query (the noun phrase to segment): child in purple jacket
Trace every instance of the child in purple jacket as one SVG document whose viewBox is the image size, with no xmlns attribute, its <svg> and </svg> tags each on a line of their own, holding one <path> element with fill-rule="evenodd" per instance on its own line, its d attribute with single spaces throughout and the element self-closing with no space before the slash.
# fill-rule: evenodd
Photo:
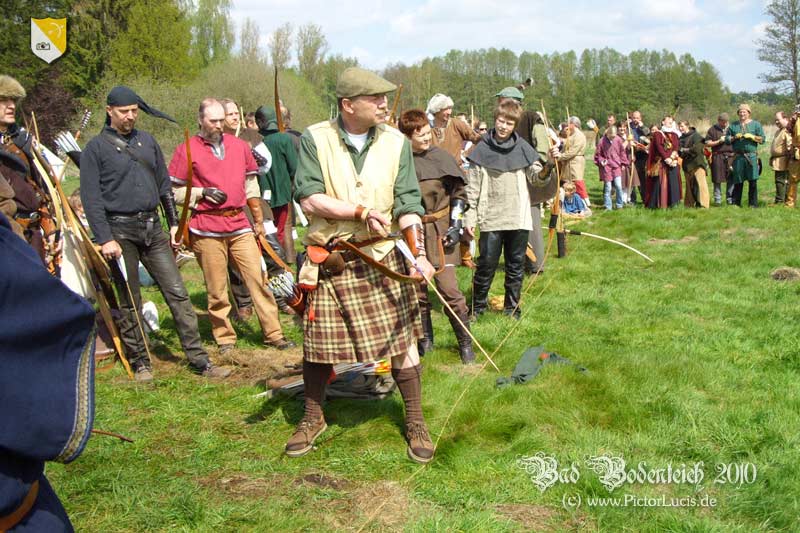
<svg viewBox="0 0 800 533">
<path fill-rule="evenodd" d="M 594 159 L 599 169 L 599 178 L 604 184 L 604 208 L 608 211 L 612 210 L 611 195 L 612 182 L 616 195 L 615 207 L 620 210 L 624 205 L 624 201 L 622 189 L 622 167 L 628 165 L 628 158 L 623 145 L 623 141 L 617 134 L 617 127 L 612 125 L 607 128 L 602 139 L 598 143 Z"/>
</svg>

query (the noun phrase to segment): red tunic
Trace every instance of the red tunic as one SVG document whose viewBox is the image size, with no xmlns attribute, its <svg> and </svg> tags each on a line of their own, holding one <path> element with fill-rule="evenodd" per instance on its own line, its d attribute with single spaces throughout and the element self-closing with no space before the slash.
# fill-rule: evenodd
<svg viewBox="0 0 800 533">
<path fill-rule="evenodd" d="M 250 224 L 243 211 L 232 217 L 206 214 L 202 211 L 238 208 L 242 208 L 246 205 L 245 182 L 246 175 L 257 174 L 258 168 L 248 143 L 231 135 L 223 134 L 221 143 L 224 148 L 224 158 L 220 159 L 214 154 L 211 143 L 196 135 L 189 139 L 192 158 L 193 180 L 192 187 L 213 187 L 223 190 L 227 195 L 226 203 L 220 205 L 214 204 L 204 198 L 199 201 L 189 226 L 191 231 L 200 234 L 225 234 L 238 233 L 250 228 Z M 168 168 L 172 181 L 184 185 L 187 172 L 187 163 L 185 142 L 176 148 Z"/>
</svg>

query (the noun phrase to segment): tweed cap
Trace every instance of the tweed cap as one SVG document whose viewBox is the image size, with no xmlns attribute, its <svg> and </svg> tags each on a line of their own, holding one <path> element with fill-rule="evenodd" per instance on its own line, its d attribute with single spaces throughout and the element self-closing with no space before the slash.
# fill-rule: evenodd
<svg viewBox="0 0 800 533">
<path fill-rule="evenodd" d="M 502 97 L 513 98 L 520 101 L 524 98 L 524 94 L 518 88 L 509 86 L 503 89 L 494 96 L 498 97 Z"/>
<path fill-rule="evenodd" d="M 19 82 L 11 76 L 5 75 L 0 75 L 0 98 L 10 98 L 16 100 L 24 98 L 26 94 L 25 90 Z"/>
<path fill-rule="evenodd" d="M 370 71 L 356 67 L 349 67 L 340 76 L 337 82 L 336 89 L 336 94 L 337 98 L 353 98 L 357 96 L 366 96 L 384 94 L 398 89 L 395 85 Z"/>
</svg>

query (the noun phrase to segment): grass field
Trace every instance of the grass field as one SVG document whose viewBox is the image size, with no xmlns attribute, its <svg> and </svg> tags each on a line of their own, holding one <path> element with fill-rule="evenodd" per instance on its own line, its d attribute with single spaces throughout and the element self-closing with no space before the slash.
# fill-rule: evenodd
<svg viewBox="0 0 800 533">
<path fill-rule="evenodd" d="M 655 212 L 637 208 L 597 215 L 572 227 L 624 241 L 655 259 L 652 265 L 620 247 L 583 237 L 568 237 L 568 257 L 548 256 L 545 275 L 527 279 L 520 323 L 493 312 L 474 325 L 474 332 L 506 376 L 527 347 L 543 345 L 589 370 L 583 374 L 571 366 L 546 366 L 531 383 L 496 389 L 492 366 L 464 367 L 458 362 L 454 336 L 438 306 L 435 314 L 436 350 L 424 359 L 423 408 L 437 447 L 436 459 L 423 469 L 406 459 L 402 434 L 403 408 L 398 394 L 378 402 L 335 400 L 325 406 L 329 428 L 311 454 L 297 460 L 282 456 L 283 445 L 303 412 L 299 401 L 254 399 L 267 379 L 301 356 L 262 350 L 256 319 L 239 330 L 238 367 L 232 380 L 208 383 L 184 368 L 172 321 L 157 290 L 145 289 L 145 298 L 158 302 L 162 325 L 154 386 L 137 386 L 127 380 L 120 366 L 97 375 L 96 427 L 133 437 L 133 445 L 95 435 L 78 461 L 68 465 L 48 465 L 47 472 L 79 531 L 704 531 L 737 532 L 800 530 L 798 449 L 800 445 L 800 344 L 798 337 L 800 282 L 773 281 L 769 273 L 781 266 L 799 267 L 796 211 L 766 206 L 775 194 L 772 174 L 768 170 L 759 183 L 763 208 L 676 209 Z M 699 468 L 705 475 L 700 483 L 629 482 L 609 492 L 586 459 L 602 455 L 623 457 L 628 470 Z M 554 457 L 565 475 L 541 492 L 517 460 L 540 453 Z M 201 273 L 193 262 L 182 270 L 200 318 L 202 338 L 212 347 Z M 589 164 L 587 180 L 594 205 L 601 202 L 595 168 Z M 288 337 L 301 342 L 300 331 L 288 317 L 282 317 Z M 459 280 L 469 299 L 470 272 L 462 269 Z M 502 295 L 502 275 L 499 271 L 491 295 Z"/>
</svg>

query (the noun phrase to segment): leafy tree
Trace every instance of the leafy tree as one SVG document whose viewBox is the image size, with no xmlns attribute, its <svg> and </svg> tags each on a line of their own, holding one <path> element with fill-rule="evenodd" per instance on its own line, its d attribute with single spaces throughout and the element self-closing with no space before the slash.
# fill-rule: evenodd
<svg viewBox="0 0 800 533">
<path fill-rule="evenodd" d="M 766 27 L 764 36 L 756 41 L 759 60 L 766 63 L 771 67 L 769 71 L 760 75 L 760 79 L 776 90 L 789 90 L 793 96 L 795 103 L 800 103 L 800 59 L 799 55 L 800 39 L 800 0 L 773 0 L 766 6 L 765 13 L 770 17 L 771 21 Z"/>
<path fill-rule="evenodd" d="M 50 144 L 53 136 L 68 126 L 77 106 L 72 93 L 73 88 L 69 82 L 71 71 L 71 63 L 68 59 L 73 50 L 76 40 L 76 28 L 70 24 L 76 19 L 70 15 L 70 3 L 65 0 L 7 0 L 4 4 L 4 16 L 0 18 L 0 58 L 1 72 L 16 78 L 26 90 L 27 96 L 18 110 L 18 119 L 22 122 L 23 118 L 29 120 L 31 111 L 35 111 L 39 133 L 44 142 Z M 43 18 L 68 18 L 68 43 L 65 55 L 50 64 L 35 57 L 30 48 L 30 17 Z"/>
<path fill-rule="evenodd" d="M 3 73 L 13 76 L 18 79 L 29 91 L 50 67 L 47 63 L 34 57 L 30 49 L 30 17 L 43 18 L 62 18 L 66 16 L 68 7 L 65 1 L 53 0 L 4 0 L 3 15 L 0 19 L 0 63 Z"/>
<path fill-rule="evenodd" d="M 718 72 L 708 62 L 698 62 L 687 54 L 678 59 L 673 52 L 640 50 L 624 55 L 613 49 L 584 50 L 579 57 L 573 52 L 555 53 L 548 55 L 524 52 L 517 56 L 507 50 L 487 49 L 462 51 L 453 49 L 441 57 L 429 58 L 410 66 L 400 63 L 386 67 L 384 74 L 392 82 L 405 84 L 401 107 L 425 107 L 428 99 L 437 92 L 448 94 L 454 100 L 456 110 L 468 113 L 474 108 L 477 117 L 485 119 L 490 116 L 495 103 L 494 94 L 503 87 L 517 84 L 529 76 L 534 80 L 532 86 L 526 89 L 523 104 L 527 109 L 537 110 L 544 104 L 552 122 L 560 122 L 565 116 L 567 111 L 584 119 L 591 117 L 604 119 L 609 111 L 623 118 L 628 110 L 640 109 L 652 120 L 659 115 L 675 112 L 678 105 L 682 117 L 692 119 L 717 113 L 727 106 L 727 89 L 722 85 Z"/>
<path fill-rule="evenodd" d="M 109 66 L 114 73 L 119 76 L 135 75 L 148 77 L 154 80 L 171 81 L 184 80 L 196 73 L 196 67 L 190 55 L 191 31 L 191 22 L 172 0 L 144 0 L 134 4 L 129 13 L 126 28 L 113 43 L 110 51 Z M 159 31 L 152 31 L 153 20 L 159 21 Z"/>
<path fill-rule="evenodd" d="M 77 97 L 84 97 L 90 94 L 102 78 L 108 66 L 112 45 L 127 28 L 130 9 L 135 0 L 70 0 L 68 22 L 68 50 L 63 59 L 65 64 L 63 71 L 65 84 Z"/>
</svg>

